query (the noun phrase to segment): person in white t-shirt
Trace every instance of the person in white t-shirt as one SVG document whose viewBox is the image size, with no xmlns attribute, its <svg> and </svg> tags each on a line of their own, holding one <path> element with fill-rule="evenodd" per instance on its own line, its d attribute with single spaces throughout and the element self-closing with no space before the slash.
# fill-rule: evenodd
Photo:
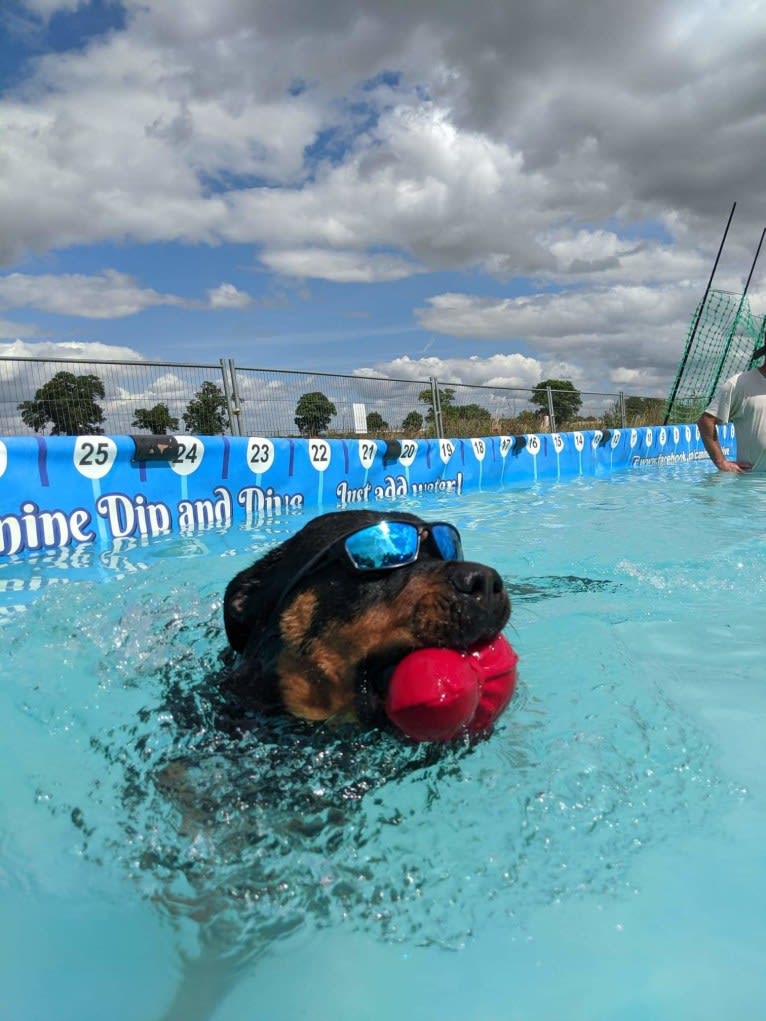
<svg viewBox="0 0 766 1021">
<path fill-rule="evenodd" d="M 766 363 L 761 367 L 736 374 L 722 384 L 714 398 L 699 418 L 698 425 L 703 443 L 708 454 L 715 465 L 720 471 L 739 473 L 754 471 L 766 471 Z M 727 460 L 718 440 L 716 426 L 730 421 L 736 426 L 737 460 Z"/>
</svg>

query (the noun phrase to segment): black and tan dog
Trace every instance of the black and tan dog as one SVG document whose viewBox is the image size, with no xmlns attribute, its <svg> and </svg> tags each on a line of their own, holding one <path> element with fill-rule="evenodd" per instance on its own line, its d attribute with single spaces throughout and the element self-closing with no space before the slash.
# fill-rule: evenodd
<svg viewBox="0 0 766 1021">
<path fill-rule="evenodd" d="M 501 578 L 492 567 L 463 560 L 459 534 L 444 522 L 429 523 L 410 513 L 355 510 L 322 514 L 231 581 L 225 592 L 224 617 L 228 639 L 238 658 L 224 685 L 245 720 L 248 714 L 286 712 L 305 720 L 356 720 L 368 726 L 384 723 L 383 707 L 391 671 L 406 654 L 423 647 L 461 648 L 496 637 L 510 617 L 510 600 Z"/>
</svg>

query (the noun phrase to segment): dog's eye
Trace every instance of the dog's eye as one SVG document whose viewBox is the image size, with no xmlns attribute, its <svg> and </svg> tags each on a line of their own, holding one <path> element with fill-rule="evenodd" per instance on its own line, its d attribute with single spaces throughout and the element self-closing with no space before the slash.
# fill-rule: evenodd
<svg viewBox="0 0 766 1021">
<path fill-rule="evenodd" d="M 440 543 L 438 542 L 436 537 L 431 529 L 425 528 L 421 533 L 421 542 L 423 546 L 425 546 L 430 554 L 435 555 L 441 558 L 444 558 Z"/>
</svg>

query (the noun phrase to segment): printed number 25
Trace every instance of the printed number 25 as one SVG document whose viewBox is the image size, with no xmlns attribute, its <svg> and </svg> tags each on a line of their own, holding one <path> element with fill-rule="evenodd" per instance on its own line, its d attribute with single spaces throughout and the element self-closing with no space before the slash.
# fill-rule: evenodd
<svg viewBox="0 0 766 1021">
<path fill-rule="evenodd" d="M 85 442 L 82 446 L 83 453 L 78 464 L 85 466 L 96 465 L 102 466 L 108 461 L 109 455 L 109 445 L 105 442 L 100 442 L 96 444 Z"/>
</svg>

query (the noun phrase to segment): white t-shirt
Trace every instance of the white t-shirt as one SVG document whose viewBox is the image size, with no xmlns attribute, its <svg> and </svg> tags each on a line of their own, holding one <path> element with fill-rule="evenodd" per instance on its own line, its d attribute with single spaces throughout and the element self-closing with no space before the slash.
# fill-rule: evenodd
<svg viewBox="0 0 766 1021">
<path fill-rule="evenodd" d="M 757 368 L 734 375 L 722 384 L 714 398 L 704 411 L 724 423 L 731 421 L 735 427 L 737 446 L 737 460 L 751 463 L 754 471 L 766 471 L 766 376 Z"/>
</svg>

